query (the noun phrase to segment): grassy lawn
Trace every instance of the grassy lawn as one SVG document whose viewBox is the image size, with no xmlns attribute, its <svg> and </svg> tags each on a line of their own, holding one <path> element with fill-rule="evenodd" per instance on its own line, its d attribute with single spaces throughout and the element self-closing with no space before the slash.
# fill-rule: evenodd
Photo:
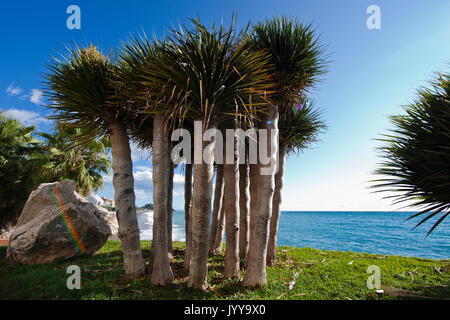
<svg viewBox="0 0 450 320">
<path fill-rule="evenodd" d="M 110 241 L 93 257 L 82 257 L 47 264 L 31 266 L 5 263 L 6 246 L 0 246 L 0 299 L 405 299 L 450 298 L 450 261 L 375 255 L 348 252 L 328 251 L 306 248 L 278 247 L 277 266 L 268 268 L 268 286 L 256 289 L 245 289 L 239 280 L 223 280 L 221 276 L 223 269 L 224 257 L 220 255 L 209 259 L 209 284 L 213 287 L 205 292 L 188 289 L 186 285 L 187 275 L 182 266 L 183 251 L 184 243 L 175 243 L 175 256 L 171 263 L 176 278 L 173 284 L 166 287 L 158 287 L 151 285 L 148 277 L 137 279 L 127 279 L 123 274 L 120 242 Z M 369 265 L 377 265 L 381 271 L 381 285 L 387 294 L 379 295 L 365 286 L 368 276 L 367 269 Z M 66 286 L 67 273 L 66 268 L 73 264 L 81 267 L 81 290 L 69 290 Z M 147 261 L 149 257 L 150 241 L 142 241 L 143 252 Z"/>
</svg>

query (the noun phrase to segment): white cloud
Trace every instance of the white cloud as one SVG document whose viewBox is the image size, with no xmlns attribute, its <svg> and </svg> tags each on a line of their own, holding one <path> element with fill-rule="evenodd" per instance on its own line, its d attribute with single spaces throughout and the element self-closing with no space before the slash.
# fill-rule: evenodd
<svg viewBox="0 0 450 320">
<path fill-rule="evenodd" d="M 30 111 L 26 110 L 21 110 L 12 108 L 4 111 L 4 115 L 10 118 L 11 118 L 15 119 L 19 121 L 24 125 L 28 126 L 32 125 L 36 125 L 43 122 L 47 122 L 51 120 L 46 118 L 35 112 Z"/>
<path fill-rule="evenodd" d="M 152 184 L 152 168 L 151 168 L 147 166 L 136 166 L 133 175 L 136 184 L 138 184 L 142 185 L 141 181 L 142 182 L 148 184 Z M 173 180 L 175 184 L 184 184 L 185 180 L 184 176 L 185 175 L 176 173 Z M 105 183 L 111 183 L 112 181 L 112 174 L 102 176 Z"/>
<path fill-rule="evenodd" d="M 179 190 L 179 191 L 174 189 L 173 192 L 173 196 L 176 197 L 180 196 L 184 196 L 184 190 Z"/>
<path fill-rule="evenodd" d="M 42 97 L 43 99 L 43 92 L 40 90 L 36 89 L 32 89 L 31 92 L 30 98 L 30 102 L 34 103 L 35 104 L 39 105 L 43 104 Z"/>
<path fill-rule="evenodd" d="M 150 168 L 143 166 L 139 166 L 135 168 L 139 170 L 133 174 L 135 180 L 138 181 L 152 181 L 152 171 Z"/>
<path fill-rule="evenodd" d="M 151 171 L 152 169 L 150 167 L 141 165 L 142 166 L 135 166 L 136 169 L 140 171 Z"/>
<path fill-rule="evenodd" d="M 180 174 L 174 174 L 174 178 L 173 179 L 174 183 L 183 183 L 185 182 L 185 178 L 184 175 Z"/>
<path fill-rule="evenodd" d="M 137 166 L 134 168 L 138 171 L 133 172 L 133 176 L 135 181 L 141 182 L 147 182 L 152 183 L 152 171 L 150 167 L 144 166 Z M 112 174 L 102 176 L 105 183 L 112 183 Z"/>
<path fill-rule="evenodd" d="M 139 186 L 152 185 L 152 170 L 150 167 L 144 166 L 136 166 L 135 169 L 138 170 L 133 172 L 133 176 L 135 181 L 135 184 Z M 112 173 L 103 176 L 103 179 L 105 183 L 112 183 Z"/>
<path fill-rule="evenodd" d="M 152 202 L 152 192 L 148 190 L 140 189 L 136 189 L 135 187 L 135 194 L 136 198 L 142 200 L 140 201 L 148 202 Z"/>
<path fill-rule="evenodd" d="M 24 91 L 19 86 L 15 86 L 14 83 L 11 83 L 6 90 L 7 94 L 11 96 L 15 96 L 20 94 Z"/>
<path fill-rule="evenodd" d="M 37 105 L 41 105 L 44 103 L 43 100 L 43 93 L 41 90 L 37 89 L 31 89 L 29 94 L 25 94 L 21 95 L 23 93 L 23 89 L 13 83 L 11 83 L 6 90 L 7 94 L 11 96 L 20 96 L 19 98 L 22 100 L 29 99 L 30 102 Z"/>
</svg>

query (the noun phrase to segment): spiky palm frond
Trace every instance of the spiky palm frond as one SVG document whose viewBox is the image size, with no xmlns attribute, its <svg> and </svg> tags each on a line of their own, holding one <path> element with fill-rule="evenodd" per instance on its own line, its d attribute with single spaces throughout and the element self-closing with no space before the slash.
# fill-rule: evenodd
<svg viewBox="0 0 450 320">
<path fill-rule="evenodd" d="M 298 19 L 282 16 L 255 23 L 251 43 L 253 47 L 259 50 L 266 50 L 269 54 L 271 63 L 274 65 L 275 91 L 279 103 L 288 106 L 302 95 L 318 81 L 318 77 L 325 72 L 326 58 L 324 55 L 324 47 L 319 44 L 319 39 L 311 25 L 304 25 Z"/>
<path fill-rule="evenodd" d="M 303 101 L 294 104 L 289 108 L 283 111 L 280 115 L 278 126 L 279 126 L 279 135 L 280 143 L 287 146 L 289 152 L 297 153 L 305 149 L 313 143 L 317 142 L 319 133 L 326 129 L 326 126 L 321 118 L 321 111 L 315 108 L 313 103 L 311 100 L 304 98 Z"/>
<path fill-rule="evenodd" d="M 0 111 L 0 170 L 8 161 L 8 160 L 16 155 L 20 155 L 28 153 L 32 149 L 36 147 L 40 142 L 31 135 L 35 128 L 36 127 L 32 126 L 23 127 L 20 122 L 14 119 L 9 119 L 3 115 L 2 111 Z"/>
<path fill-rule="evenodd" d="M 131 36 L 127 41 L 123 42 L 118 56 L 117 67 L 115 68 L 116 78 L 115 84 L 118 91 L 118 95 L 121 104 L 133 104 L 139 108 L 148 104 L 148 98 L 153 95 L 154 90 L 144 85 L 143 69 L 146 63 L 156 58 L 159 53 L 159 47 L 164 45 L 164 41 L 158 41 L 155 37 L 152 41 L 148 39 L 145 33 Z"/>
<path fill-rule="evenodd" d="M 109 123 L 116 120 L 123 121 L 129 121 L 130 109 L 113 101 L 116 91 L 114 84 L 115 77 L 114 68 L 114 62 L 110 55 L 106 56 L 99 51 L 93 44 L 84 49 L 76 44 L 67 47 L 67 52 L 62 54 L 60 58 L 53 58 L 48 66 L 48 73 L 44 74 L 45 94 L 49 99 L 50 103 L 49 107 L 55 111 L 51 118 L 68 122 L 80 127 L 90 124 L 92 130 L 99 130 L 99 134 L 105 133 Z"/>
<path fill-rule="evenodd" d="M 144 70 L 147 63 L 151 63 L 160 53 L 160 48 L 164 45 L 164 41 L 160 41 L 155 38 L 151 41 L 144 33 L 136 35 L 131 35 L 128 40 L 122 43 L 115 71 L 117 80 L 115 83 L 117 90 L 117 99 L 122 104 L 132 105 L 136 111 L 136 119 L 131 129 L 131 138 L 142 148 L 151 149 L 153 137 L 153 121 L 152 114 L 159 112 L 166 114 L 173 115 L 168 112 L 169 106 L 156 103 L 157 100 L 154 88 L 145 85 Z M 168 116 L 166 120 L 172 120 Z"/>
<path fill-rule="evenodd" d="M 33 136 L 34 126 L 24 126 L 17 120 L 8 118 L 0 110 L 0 184 L 2 187 L 0 189 L 0 230 L 7 224 L 17 219 L 27 199 L 28 195 L 39 183 L 39 177 L 33 172 L 37 165 L 35 157 L 41 150 L 42 141 L 40 141 Z"/>
<path fill-rule="evenodd" d="M 163 103 L 170 107 L 181 118 L 203 120 L 205 127 L 213 117 L 215 121 L 234 113 L 237 108 L 242 111 L 249 107 L 249 99 L 251 95 L 255 104 L 262 93 L 267 92 L 271 85 L 267 55 L 260 51 L 251 52 L 247 50 L 249 38 L 246 34 L 249 27 L 238 32 L 234 29 L 234 20 L 228 28 L 222 25 L 218 27 L 213 24 L 209 29 L 197 19 L 192 19 L 192 28 L 182 24 L 180 31 L 173 30 L 165 46 L 161 47 L 161 53 L 155 60 L 146 62 L 145 73 L 145 86 L 155 89 L 156 104 Z"/>
<path fill-rule="evenodd" d="M 413 201 L 415 205 L 423 210 L 408 219 L 426 215 L 416 226 L 420 225 L 431 218 L 442 214 L 429 231 L 427 236 L 450 214 L 450 83 L 449 74 L 441 74 L 436 81 L 432 82 L 432 88 L 423 88 L 418 91 L 418 100 L 404 108 L 406 115 L 391 116 L 392 122 L 395 126 L 390 135 L 385 135 L 384 139 L 379 140 L 387 144 L 380 148 L 382 157 L 385 159 L 374 173 L 388 177 L 374 181 L 378 183 L 373 187 L 381 189 L 378 191 L 394 191 L 396 195 L 385 198 L 396 198 L 395 204 L 407 201 Z"/>
</svg>

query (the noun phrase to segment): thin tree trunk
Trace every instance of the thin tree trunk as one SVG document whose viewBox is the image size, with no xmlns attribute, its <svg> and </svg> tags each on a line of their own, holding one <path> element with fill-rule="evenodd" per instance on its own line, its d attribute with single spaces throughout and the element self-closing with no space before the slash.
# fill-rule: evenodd
<svg viewBox="0 0 450 320">
<path fill-rule="evenodd" d="M 259 171 L 256 164 L 250 164 L 250 208 L 249 230 L 249 243 L 256 241 L 256 237 L 258 236 L 255 232 L 251 232 L 251 230 L 255 230 L 256 226 L 254 225 L 256 220 L 256 212 L 258 200 L 258 176 L 257 172 Z M 244 263 L 244 268 L 247 269 L 248 261 L 248 251 L 247 253 L 247 257 Z"/>
<path fill-rule="evenodd" d="M 188 271 L 189 267 L 191 248 L 191 239 L 192 235 L 191 222 L 192 198 L 192 171 L 193 167 L 192 164 L 186 164 L 185 169 L 185 185 L 184 190 L 185 204 L 184 208 L 185 212 L 185 233 L 186 243 L 184 259 L 184 266 Z"/>
<path fill-rule="evenodd" d="M 280 217 L 281 209 L 280 205 L 282 200 L 281 193 L 283 185 L 283 181 L 284 171 L 286 161 L 287 147 L 284 145 L 280 145 L 279 152 L 279 161 L 278 170 L 275 176 L 275 189 L 274 193 L 273 200 L 272 216 L 270 222 L 270 227 L 268 244 L 267 257 L 267 265 L 273 265 L 275 261 L 276 255 L 277 238 L 279 222 Z"/>
<path fill-rule="evenodd" d="M 215 251 L 215 246 L 220 217 L 220 212 L 223 204 L 224 184 L 223 168 L 223 164 L 217 164 L 217 168 L 215 186 L 213 208 L 212 221 L 209 236 L 209 254 L 210 256 L 214 255 Z"/>
<path fill-rule="evenodd" d="M 229 164 L 225 162 L 224 166 L 224 179 L 225 183 L 224 194 L 224 203 L 226 222 L 226 244 L 225 263 L 224 278 L 232 278 L 239 277 L 240 273 L 239 246 L 239 174 L 238 151 L 234 142 L 233 163 Z"/>
<path fill-rule="evenodd" d="M 174 165 L 172 161 L 169 156 L 169 175 L 168 186 L 167 207 L 167 214 L 168 212 L 167 221 L 168 243 L 168 251 L 169 259 L 173 257 L 174 252 L 173 250 L 172 227 L 173 209 L 172 211 L 173 205 L 173 187 L 174 169 Z"/>
<path fill-rule="evenodd" d="M 214 249 L 214 254 L 221 254 L 223 247 L 223 242 L 225 231 L 225 207 L 222 205 L 219 217 L 219 222 L 217 230 L 216 239 Z"/>
<path fill-rule="evenodd" d="M 239 165 L 239 195 L 240 217 L 239 249 L 239 254 L 241 259 L 246 259 L 248 251 L 250 231 L 249 225 L 250 219 L 250 175 L 249 177 L 250 171 L 249 165 L 247 163 Z"/>
<path fill-rule="evenodd" d="M 136 213 L 134 187 L 134 180 L 132 170 L 132 162 L 128 136 L 126 131 L 120 122 L 115 122 L 110 125 L 110 136 L 112 157 L 113 183 L 115 194 L 116 214 L 118 222 L 118 235 L 121 241 L 124 260 L 124 267 L 126 276 L 139 277 L 145 273 L 144 259 L 141 252 L 139 230 Z"/>
<path fill-rule="evenodd" d="M 153 139 L 152 145 L 153 183 L 153 235 L 151 261 L 151 282 L 156 285 L 165 285 L 171 283 L 174 278 L 170 266 L 168 255 L 168 245 L 167 225 L 168 207 L 167 209 L 169 166 L 169 144 L 167 131 L 163 129 L 163 116 L 159 114 L 154 114 Z"/>
<path fill-rule="evenodd" d="M 256 210 L 253 222 L 251 222 L 251 231 L 254 235 L 249 243 L 248 262 L 243 284 L 251 287 L 264 285 L 267 283 L 266 274 L 266 265 L 267 249 L 269 229 L 269 222 L 271 218 L 272 210 L 272 204 L 275 185 L 274 177 L 276 167 L 269 170 L 271 163 L 265 165 L 259 162 L 257 168 L 268 171 L 261 175 L 262 171 L 257 172 L 258 176 L 258 190 Z M 268 129 L 267 136 L 267 145 L 268 155 L 275 160 L 278 155 L 278 131 L 272 139 L 271 130 L 278 130 L 278 110 L 277 106 L 273 105 L 267 109 L 268 113 L 262 122 L 262 129 Z"/>
<path fill-rule="evenodd" d="M 194 191 L 191 223 L 192 223 L 191 255 L 190 260 L 188 286 L 192 288 L 206 290 L 208 285 L 207 282 L 208 268 L 207 264 L 208 254 L 208 237 L 211 212 L 212 183 L 214 172 L 213 162 L 214 158 L 214 151 L 213 148 L 210 152 L 211 161 L 205 161 L 202 159 L 202 164 L 194 164 Z M 214 148 L 215 144 L 215 139 L 211 142 L 202 140 L 202 150 L 208 147 Z M 202 130 L 201 134 L 203 138 L 204 131 Z M 214 127 L 209 127 L 213 129 Z"/>
</svg>

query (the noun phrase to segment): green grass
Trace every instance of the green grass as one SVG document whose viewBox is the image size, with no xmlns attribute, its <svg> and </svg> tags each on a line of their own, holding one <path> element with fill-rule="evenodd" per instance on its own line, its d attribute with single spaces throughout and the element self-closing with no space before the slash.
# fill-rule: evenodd
<svg viewBox="0 0 450 320">
<path fill-rule="evenodd" d="M 137 279 L 127 279 L 123 274 L 120 241 L 110 241 L 95 255 L 90 257 L 86 256 L 40 265 L 5 264 L 6 246 L 0 246 L 0 299 L 172 299 L 364 299 L 399 299 L 450 298 L 450 261 L 375 255 L 348 252 L 328 251 L 306 248 L 278 247 L 277 264 L 267 270 L 268 285 L 262 288 L 252 289 L 245 288 L 239 280 L 223 280 L 221 275 L 223 270 L 224 257 L 219 255 L 209 259 L 209 284 L 213 287 L 205 292 L 189 289 L 186 285 L 187 273 L 182 269 L 184 243 L 175 243 L 175 256 L 171 263 L 175 278 L 174 283 L 165 287 L 152 286 L 147 276 Z M 390 294 L 378 295 L 372 290 L 367 289 L 366 282 L 369 275 L 366 268 L 371 265 L 377 265 L 381 271 L 381 286 Z M 74 264 L 81 267 L 81 290 L 70 290 L 66 288 L 67 267 Z M 150 241 L 142 241 L 143 252 L 147 262 L 149 258 Z M 288 284 L 293 280 L 295 274 L 296 278 L 291 291 Z M 399 291 L 393 288 L 401 289 L 409 291 Z"/>
</svg>

